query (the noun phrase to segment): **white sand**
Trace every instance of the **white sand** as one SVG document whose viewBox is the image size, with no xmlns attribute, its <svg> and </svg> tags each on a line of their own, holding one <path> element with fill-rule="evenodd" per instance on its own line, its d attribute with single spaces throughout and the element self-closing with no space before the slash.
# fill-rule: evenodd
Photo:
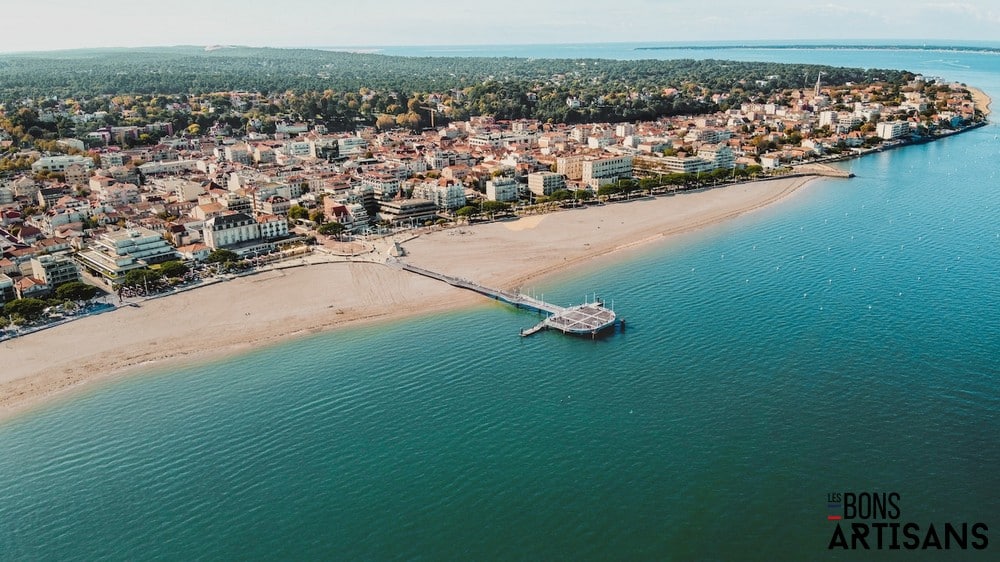
<svg viewBox="0 0 1000 562">
<path fill-rule="evenodd" d="M 369 321 L 393 319 L 485 302 L 481 296 L 413 274 L 372 263 L 337 263 L 266 272 L 127 307 L 0 343 L 0 420 L 77 390 L 92 387 L 99 381 L 174 363 L 204 360 L 279 342 L 294 336 Z M 659 240 L 743 214 L 786 197 L 811 179 L 798 177 L 735 185 L 706 191 L 536 215 L 517 220 L 431 231 L 403 244 L 407 254 L 405 260 L 417 265 L 502 288 L 522 287 L 529 280 L 577 266 L 599 256 Z"/>
</svg>

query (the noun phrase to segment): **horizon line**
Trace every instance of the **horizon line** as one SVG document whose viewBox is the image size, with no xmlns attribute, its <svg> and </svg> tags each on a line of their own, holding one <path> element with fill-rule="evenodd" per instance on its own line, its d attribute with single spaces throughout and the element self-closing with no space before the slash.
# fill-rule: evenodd
<svg viewBox="0 0 1000 562">
<path fill-rule="evenodd" d="M 664 45 L 695 48 L 699 47 L 738 48 L 750 46 L 804 46 L 848 48 L 854 47 L 899 46 L 937 48 L 983 48 L 985 43 L 1000 48 L 1000 41 L 993 39 L 892 38 L 857 38 L 848 40 L 828 38 L 824 39 L 740 39 L 673 41 L 655 40 L 576 42 L 522 42 L 500 43 L 437 43 L 391 44 L 323 45 L 259 45 L 216 43 L 199 44 L 193 43 L 103 46 L 91 46 L 15 51 L 0 51 L 0 56 L 37 54 L 82 51 L 103 51 L 184 48 L 216 49 L 220 50 L 237 48 L 291 50 L 330 50 L 350 52 L 369 52 L 390 49 L 462 48 L 511 47 L 555 47 L 615 45 Z M 881 41 L 882 44 L 867 44 Z"/>
</svg>

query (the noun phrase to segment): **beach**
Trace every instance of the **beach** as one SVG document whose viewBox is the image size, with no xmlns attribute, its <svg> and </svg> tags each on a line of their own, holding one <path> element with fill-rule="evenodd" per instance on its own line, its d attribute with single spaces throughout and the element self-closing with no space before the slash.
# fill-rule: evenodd
<svg viewBox="0 0 1000 562">
<path fill-rule="evenodd" d="M 99 383 L 145 371 L 218 358 L 324 330 L 427 314 L 488 302 L 479 295 L 379 263 L 343 262 L 261 272 L 166 297 L 141 301 L 118 309 L 3 342 L 0 354 L 4 367 L 0 376 L 0 420 L 75 393 L 97 387 Z M 405 262 L 498 288 L 517 289 L 548 275 L 584 266 L 599 257 L 642 246 L 723 221 L 782 200 L 814 178 L 804 176 L 745 183 L 694 192 L 592 206 L 470 226 L 463 225 L 422 232 L 404 239 Z"/>
<path fill-rule="evenodd" d="M 973 87 L 966 86 L 972 97 L 975 108 L 981 111 L 984 115 L 989 116 L 991 113 L 991 106 L 992 100 L 983 90 Z"/>
</svg>

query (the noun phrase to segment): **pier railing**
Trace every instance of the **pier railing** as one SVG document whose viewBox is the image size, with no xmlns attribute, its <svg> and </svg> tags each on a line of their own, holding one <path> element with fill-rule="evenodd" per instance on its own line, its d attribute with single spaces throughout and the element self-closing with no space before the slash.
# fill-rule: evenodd
<svg viewBox="0 0 1000 562">
<path fill-rule="evenodd" d="M 399 261 L 400 267 L 404 270 L 447 283 L 453 286 L 473 291 L 492 298 L 503 301 L 521 308 L 526 308 L 549 314 L 558 314 L 564 312 L 566 308 L 517 292 L 512 292 L 488 287 L 472 281 L 444 274 Z"/>
</svg>

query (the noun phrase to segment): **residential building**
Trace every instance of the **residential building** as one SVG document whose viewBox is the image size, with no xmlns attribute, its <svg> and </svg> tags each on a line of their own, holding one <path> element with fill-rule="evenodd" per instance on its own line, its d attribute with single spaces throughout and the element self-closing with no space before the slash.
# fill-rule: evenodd
<svg viewBox="0 0 1000 562">
<path fill-rule="evenodd" d="M 205 244 L 213 249 L 235 246 L 249 242 L 255 242 L 260 240 L 260 227 L 258 222 L 250 216 L 242 213 L 234 213 L 214 217 L 206 221 L 203 233 Z"/>
<path fill-rule="evenodd" d="M 881 138 L 885 140 L 892 140 L 900 138 L 909 133 L 910 129 L 908 123 L 903 121 L 896 121 L 892 122 L 881 122 L 876 125 L 876 134 Z"/>
<path fill-rule="evenodd" d="M 48 172 L 57 173 L 65 173 L 68 167 L 77 164 L 81 166 L 88 171 L 93 168 L 94 163 L 92 159 L 87 157 L 76 155 L 62 155 L 56 156 L 43 157 L 31 164 L 32 173 Z"/>
<path fill-rule="evenodd" d="M 274 195 L 262 201 L 258 212 L 264 215 L 276 215 L 287 216 L 291 206 L 291 201 L 278 195 Z"/>
<path fill-rule="evenodd" d="M 560 189 L 564 189 L 566 185 L 564 176 L 554 172 L 535 172 L 528 174 L 528 191 L 537 196 L 547 196 Z"/>
<path fill-rule="evenodd" d="M 34 277 L 40 280 L 51 287 L 80 279 L 80 273 L 77 265 L 69 256 L 43 255 L 39 255 L 31 259 L 31 264 Z"/>
<path fill-rule="evenodd" d="M 400 192 L 401 183 L 400 179 L 394 176 L 385 174 L 367 173 L 362 176 L 361 185 L 363 187 L 371 188 L 374 192 L 376 196 L 382 199 L 389 199 L 396 196 Z"/>
<path fill-rule="evenodd" d="M 152 180 L 152 183 L 160 194 L 166 197 L 172 197 L 177 201 L 197 201 L 199 195 L 205 193 L 205 188 L 201 183 L 182 178 L 164 178 Z"/>
<path fill-rule="evenodd" d="M 488 200 L 508 202 L 516 201 L 520 198 L 521 192 L 520 185 L 514 178 L 504 177 L 496 177 L 486 182 L 486 195 Z"/>
<path fill-rule="evenodd" d="M 735 166 L 735 157 L 731 148 L 726 144 L 710 145 L 706 144 L 699 148 L 697 155 L 700 158 L 711 164 L 712 169 L 733 169 Z"/>
<path fill-rule="evenodd" d="M 289 233 L 288 225 L 288 221 L 285 216 L 273 214 L 257 216 L 257 220 L 259 227 L 259 233 L 261 238 L 269 240 L 277 239 L 287 237 Z"/>
<path fill-rule="evenodd" d="M 414 186 L 413 193 L 413 197 L 420 199 L 425 199 L 433 202 L 438 208 L 450 210 L 458 209 L 466 204 L 465 190 L 462 183 L 442 179 L 437 182 L 423 182 Z"/>
<path fill-rule="evenodd" d="M 385 220 L 394 225 L 398 225 L 404 223 L 420 223 L 429 220 L 435 220 L 438 216 L 438 208 L 433 201 L 418 199 L 408 199 L 406 200 L 384 201 L 379 204 L 379 218 Z"/>
<path fill-rule="evenodd" d="M 142 227 L 125 229 L 105 232 L 93 241 L 88 249 L 80 252 L 75 257 L 78 263 L 89 271 L 104 278 L 111 285 L 117 284 L 128 271 L 177 258 L 177 252 L 158 232 Z"/>
<path fill-rule="evenodd" d="M 595 189 L 607 183 L 610 183 L 620 178 L 628 178 L 632 176 L 633 170 L 633 156 L 621 156 L 619 157 L 598 159 L 592 160 L 585 160 L 582 165 L 582 181 L 591 188 Z"/>
<path fill-rule="evenodd" d="M 574 181 L 578 181 L 582 179 L 583 173 L 583 163 L 586 157 L 582 155 L 574 155 L 572 156 L 560 157 L 556 159 L 556 173 L 563 175 L 567 180 Z"/>
<path fill-rule="evenodd" d="M 0 303 L 5 303 L 16 299 L 17 297 L 14 281 L 7 274 L 0 274 Z"/>
<path fill-rule="evenodd" d="M 80 186 L 86 184 L 90 175 L 90 170 L 79 164 L 72 164 L 66 168 L 64 173 L 66 182 L 69 184 L 76 186 Z"/>
</svg>

